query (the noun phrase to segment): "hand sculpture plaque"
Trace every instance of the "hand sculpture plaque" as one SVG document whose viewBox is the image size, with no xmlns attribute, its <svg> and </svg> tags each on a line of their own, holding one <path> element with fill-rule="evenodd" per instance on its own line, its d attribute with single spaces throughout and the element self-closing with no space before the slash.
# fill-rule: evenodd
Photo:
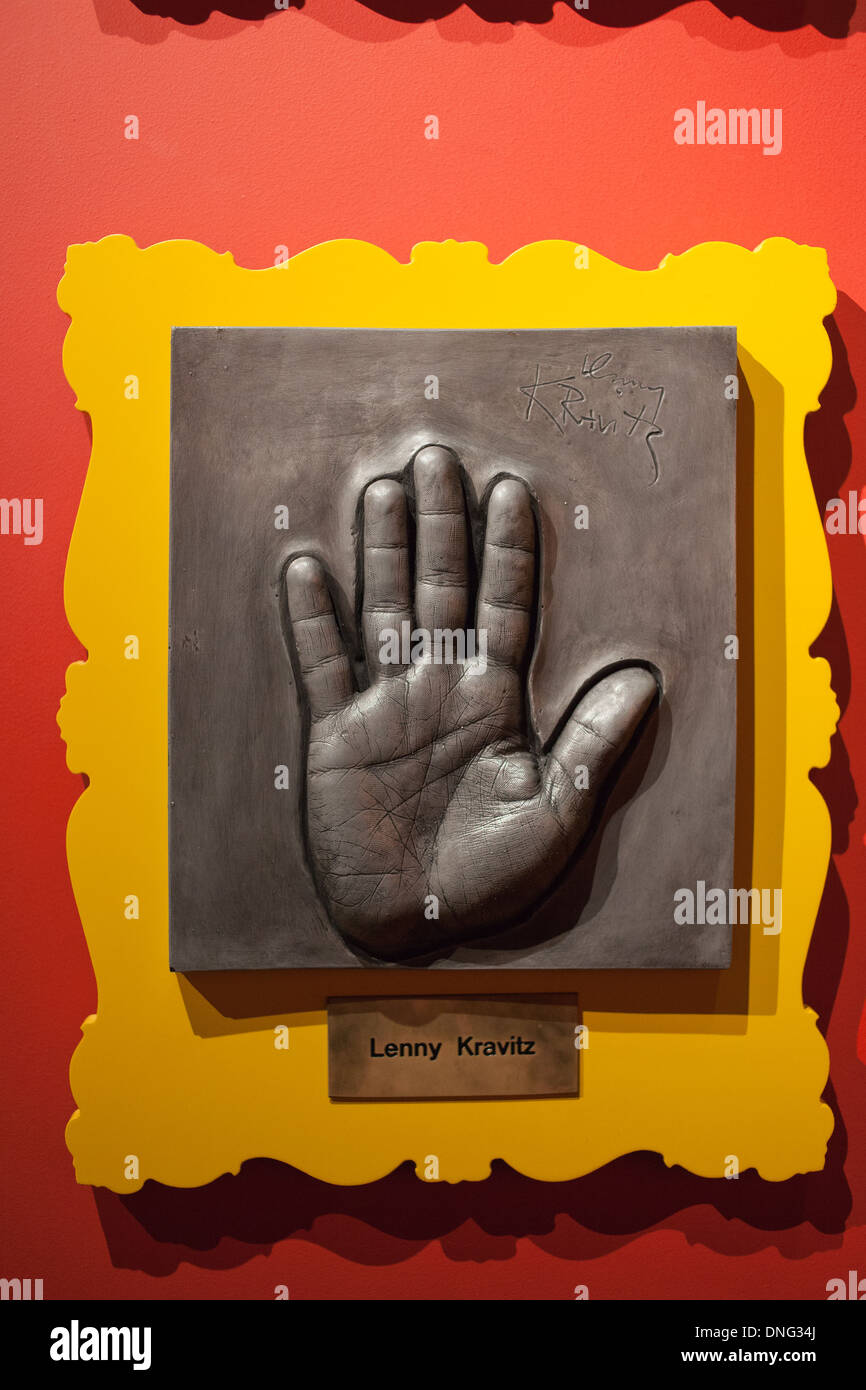
<svg viewBox="0 0 866 1390">
<path fill-rule="evenodd" d="M 736 335 L 732 328 L 479 331 L 273 328 L 173 329 L 170 509 L 169 816 L 170 965 L 178 971 L 341 966 L 391 968 L 724 968 L 730 957 L 728 928 L 674 921 L 675 896 L 682 887 L 732 887 L 737 664 L 727 654 L 736 627 L 734 530 Z"/>
<path fill-rule="evenodd" d="M 524 687 L 533 640 L 536 554 L 535 524 L 527 486 L 512 476 L 497 481 L 489 496 L 474 624 L 470 625 L 471 559 L 465 499 L 455 455 L 435 444 L 421 449 L 413 460 L 415 543 L 414 583 L 410 561 L 408 501 L 402 483 L 388 477 L 373 482 L 364 492 L 362 630 L 369 685 L 357 691 L 321 563 L 309 556 L 291 562 L 286 579 L 289 620 L 310 717 L 306 791 L 307 835 L 316 881 L 332 921 L 344 936 L 375 956 L 400 958 L 490 934 L 525 917 L 559 876 L 588 829 L 596 800 L 657 694 L 656 678 L 646 669 L 631 664 L 602 675 L 577 703 L 551 748 L 541 753 L 529 727 Z"/>
</svg>

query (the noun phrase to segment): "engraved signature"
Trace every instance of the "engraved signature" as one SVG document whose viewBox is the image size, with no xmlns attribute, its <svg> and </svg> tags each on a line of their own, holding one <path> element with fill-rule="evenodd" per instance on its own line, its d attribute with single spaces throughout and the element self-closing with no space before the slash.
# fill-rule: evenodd
<svg viewBox="0 0 866 1390">
<path fill-rule="evenodd" d="M 580 372 L 542 378 L 541 365 L 536 363 L 535 381 L 518 389 L 529 398 L 524 418 L 528 421 L 535 406 L 565 435 L 572 425 L 612 438 L 618 432 L 625 438 L 637 437 L 645 443 L 650 456 L 652 469 L 651 486 L 657 482 L 660 474 L 659 459 L 654 442 L 665 434 L 658 420 L 666 393 L 665 385 L 650 386 L 633 377 L 621 374 L 611 368 L 612 352 L 602 352 L 596 356 L 586 353 Z M 590 400 L 589 394 L 599 382 L 617 399 L 608 405 L 608 419 L 599 407 L 597 400 Z M 644 392 L 655 399 L 635 402 L 635 409 L 625 409 L 626 403 L 631 404 L 633 394 Z M 577 385 L 579 379 L 585 386 Z"/>
</svg>

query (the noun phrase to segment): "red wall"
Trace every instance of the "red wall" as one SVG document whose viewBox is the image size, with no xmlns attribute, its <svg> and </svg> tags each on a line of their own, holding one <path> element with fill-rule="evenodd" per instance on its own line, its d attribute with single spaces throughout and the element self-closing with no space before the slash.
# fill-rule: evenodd
<svg viewBox="0 0 866 1390">
<path fill-rule="evenodd" d="M 464 8 L 436 22 L 402 24 L 350 0 L 308 0 L 302 11 L 269 13 L 253 0 L 228 0 L 208 22 L 192 26 L 144 10 L 199 16 L 211 6 L 174 0 L 6 0 L 0 20 L 5 72 L 3 186 L 3 496 L 44 497 L 46 535 L 40 547 L 2 536 L 2 916 L 5 950 L 2 1085 L 2 1275 L 43 1277 L 46 1297 L 270 1297 L 279 1282 L 296 1298 L 566 1298 L 583 1282 L 593 1297 L 824 1297 L 827 1279 L 866 1269 L 866 1112 L 863 1104 L 864 1014 L 864 815 L 857 790 L 866 787 L 866 627 L 863 538 L 830 538 L 837 605 L 817 648 L 832 661 L 843 716 L 829 769 L 816 775 L 834 815 L 834 857 L 803 989 L 829 1035 L 837 1126 L 825 1172 L 780 1183 L 701 1181 L 640 1154 L 573 1184 L 533 1184 L 498 1165 L 486 1184 L 424 1185 L 405 1169 L 364 1189 L 333 1189 L 263 1160 L 196 1193 L 147 1187 L 129 1200 L 76 1186 L 62 1131 L 73 1106 L 66 1072 L 82 1018 L 96 1007 L 94 982 L 67 877 L 64 826 L 81 784 L 66 771 L 55 718 L 67 664 L 83 654 L 64 620 L 61 580 L 90 443 L 60 368 L 65 321 L 54 300 L 67 244 L 124 231 L 141 243 L 191 236 L 251 266 L 269 265 L 280 242 L 295 251 L 336 236 L 367 238 L 404 260 L 416 240 L 452 238 L 486 241 L 493 260 L 534 239 L 565 236 L 639 268 L 707 238 L 753 245 L 775 234 L 826 247 L 841 301 L 831 329 L 835 363 L 823 410 L 806 429 L 818 501 L 864 486 L 866 347 L 862 109 L 866 16 L 847 5 L 787 6 L 789 23 L 811 12 L 820 26 L 770 33 L 700 2 L 631 28 L 613 28 L 556 3 L 550 23 L 491 24 Z M 783 108 L 783 152 L 766 158 L 758 148 L 677 147 L 672 113 L 701 99 L 715 105 Z M 125 115 L 140 117 L 140 141 L 123 139 Z M 439 142 L 422 138 L 425 115 L 439 116 Z M 621 5 L 636 18 L 664 6 Z"/>
</svg>

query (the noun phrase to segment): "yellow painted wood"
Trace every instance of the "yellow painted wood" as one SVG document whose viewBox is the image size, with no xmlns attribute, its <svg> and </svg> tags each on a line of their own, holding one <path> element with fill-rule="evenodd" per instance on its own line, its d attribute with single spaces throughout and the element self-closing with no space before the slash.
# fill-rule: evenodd
<svg viewBox="0 0 866 1390">
<path fill-rule="evenodd" d="M 827 1049 L 801 994 L 802 972 L 829 859 L 829 813 L 807 773 L 826 762 L 837 715 L 827 664 L 808 655 L 830 609 L 831 583 L 824 534 L 806 466 L 802 426 L 829 374 L 830 348 L 822 322 L 836 302 L 823 251 L 774 238 L 752 252 L 721 242 L 701 245 L 649 272 L 635 272 L 565 242 L 538 242 L 491 266 L 482 244 L 421 243 L 406 265 L 364 242 L 330 242 L 296 256 L 287 265 L 252 272 L 194 242 L 170 242 L 143 249 L 119 236 L 71 248 L 58 300 L 72 320 L 64 348 L 65 372 L 94 429 L 91 460 L 68 557 L 65 596 L 69 620 L 89 656 L 70 667 L 59 719 L 71 769 L 90 778 L 69 819 L 68 852 L 71 877 L 98 984 L 98 1013 L 87 1020 L 70 1068 L 77 1109 L 66 1131 L 79 1181 L 128 1193 L 150 1178 L 181 1187 L 203 1184 L 254 1156 L 271 1156 L 336 1184 L 369 1182 L 411 1158 L 422 1176 L 428 1155 L 437 1156 L 441 1180 L 481 1179 L 497 1156 L 536 1179 L 560 1180 L 583 1174 L 630 1150 L 650 1149 L 700 1175 L 724 1174 L 729 1154 L 773 1181 L 822 1167 L 833 1117 L 820 1098 L 828 1073 Z M 740 600 L 737 886 L 783 887 L 783 926 L 778 938 L 757 927 L 736 927 L 734 964 L 729 972 L 291 972 L 185 980 L 167 969 L 167 818 L 166 731 L 170 327 L 207 324 L 496 328 L 732 324 L 738 327 L 741 373 L 755 408 L 753 453 L 746 392 L 741 398 L 740 537 Z M 590 1044 L 581 1054 L 583 1095 L 575 1100 L 334 1104 L 327 1097 L 325 999 L 330 994 L 552 990 L 578 989 Z M 124 659 L 124 638 L 139 637 L 140 659 Z M 276 1049 L 274 1028 L 289 1025 L 289 1048 Z M 123 385 L 131 374 L 139 379 L 139 399 L 127 399 Z M 126 919 L 125 900 L 139 897 L 139 919 Z"/>
</svg>

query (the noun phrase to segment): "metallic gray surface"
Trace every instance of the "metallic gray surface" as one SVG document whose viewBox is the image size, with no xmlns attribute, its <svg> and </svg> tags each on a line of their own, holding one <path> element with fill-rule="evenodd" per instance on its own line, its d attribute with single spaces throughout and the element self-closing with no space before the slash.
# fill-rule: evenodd
<svg viewBox="0 0 866 1390">
<path fill-rule="evenodd" d="M 580 689 L 611 664 L 646 661 L 661 672 L 665 695 L 605 807 L 599 828 L 536 914 L 509 931 L 424 962 L 438 967 L 725 967 L 729 958 L 730 929 L 673 924 L 673 893 L 683 887 L 732 885 L 736 663 L 724 658 L 724 638 L 734 631 L 734 402 L 725 398 L 724 379 L 737 370 L 734 329 L 638 329 L 468 333 L 361 330 L 176 329 L 173 336 L 170 744 L 171 964 L 179 970 L 370 964 L 335 932 L 312 881 L 300 817 L 304 778 L 302 714 L 283 630 L 280 587 L 287 560 L 300 553 L 316 553 L 331 572 L 345 632 L 355 625 L 357 506 L 363 490 L 377 476 L 400 476 L 418 447 L 436 440 L 458 453 L 477 499 L 502 472 L 524 479 L 536 501 L 540 536 L 539 638 L 530 675 L 530 714 L 542 744 L 551 739 Z M 274 507 L 290 507 L 290 530 L 274 529 Z M 290 790 L 274 790 L 274 767 L 288 766 Z M 577 504 L 589 506 L 589 529 L 574 529 Z M 439 378 L 439 399 L 425 399 L 425 382 Z"/>
</svg>

